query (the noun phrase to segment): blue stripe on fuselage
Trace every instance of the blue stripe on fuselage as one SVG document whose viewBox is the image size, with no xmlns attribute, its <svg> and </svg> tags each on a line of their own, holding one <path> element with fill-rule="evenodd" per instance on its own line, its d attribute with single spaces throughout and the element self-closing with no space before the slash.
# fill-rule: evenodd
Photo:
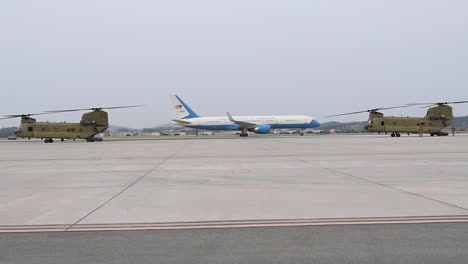
<svg viewBox="0 0 468 264">
<path fill-rule="evenodd" d="M 272 130 L 273 129 L 286 129 L 290 128 L 295 129 L 303 129 L 319 127 L 320 123 L 314 120 L 314 121 L 304 124 L 269 124 Z M 235 125 L 203 125 L 199 126 L 188 126 L 188 127 L 196 129 L 213 130 L 242 130 L 241 128 Z"/>
</svg>

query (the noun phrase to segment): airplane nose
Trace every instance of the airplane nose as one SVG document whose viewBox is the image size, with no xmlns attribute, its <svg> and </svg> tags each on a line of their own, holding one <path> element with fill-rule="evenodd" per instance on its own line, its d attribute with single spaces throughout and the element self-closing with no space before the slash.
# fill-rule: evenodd
<svg viewBox="0 0 468 264">
<path fill-rule="evenodd" d="M 310 123 L 311 127 L 319 127 L 320 125 L 320 123 L 318 121 L 314 120 Z"/>
</svg>

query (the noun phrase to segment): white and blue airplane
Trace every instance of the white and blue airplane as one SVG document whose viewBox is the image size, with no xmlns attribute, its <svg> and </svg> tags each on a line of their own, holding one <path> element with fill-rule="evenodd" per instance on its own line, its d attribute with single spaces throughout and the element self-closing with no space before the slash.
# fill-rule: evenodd
<svg viewBox="0 0 468 264">
<path fill-rule="evenodd" d="M 225 117 L 202 117 L 196 114 L 181 98 L 176 95 L 171 95 L 170 97 L 178 118 L 171 121 L 177 125 L 196 129 L 211 130 L 226 130 L 241 131 L 240 137 L 247 137 L 249 132 L 253 132 L 259 134 L 268 134 L 273 129 L 301 129 L 301 135 L 304 135 L 304 129 L 319 127 L 320 123 L 313 118 L 308 116 L 299 115 L 295 116 L 231 116 L 229 111 Z"/>
</svg>

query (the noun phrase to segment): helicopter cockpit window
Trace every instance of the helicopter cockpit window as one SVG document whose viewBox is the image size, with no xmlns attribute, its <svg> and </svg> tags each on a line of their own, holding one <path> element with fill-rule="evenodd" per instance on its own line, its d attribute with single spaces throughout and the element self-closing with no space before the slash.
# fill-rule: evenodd
<svg viewBox="0 0 468 264">
<path fill-rule="evenodd" d="M 372 119 L 371 121 L 370 119 L 368 122 L 369 125 L 372 125 L 373 123 Z"/>
</svg>

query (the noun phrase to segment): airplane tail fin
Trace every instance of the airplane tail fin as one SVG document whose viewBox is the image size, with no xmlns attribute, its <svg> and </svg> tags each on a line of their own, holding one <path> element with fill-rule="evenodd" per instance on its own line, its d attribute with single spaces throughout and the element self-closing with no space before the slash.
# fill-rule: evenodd
<svg viewBox="0 0 468 264">
<path fill-rule="evenodd" d="M 186 119 L 199 117 L 185 102 L 176 95 L 171 95 L 170 98 L 176 112 L 178 118 L 181 119 Z"/>
</svg>

